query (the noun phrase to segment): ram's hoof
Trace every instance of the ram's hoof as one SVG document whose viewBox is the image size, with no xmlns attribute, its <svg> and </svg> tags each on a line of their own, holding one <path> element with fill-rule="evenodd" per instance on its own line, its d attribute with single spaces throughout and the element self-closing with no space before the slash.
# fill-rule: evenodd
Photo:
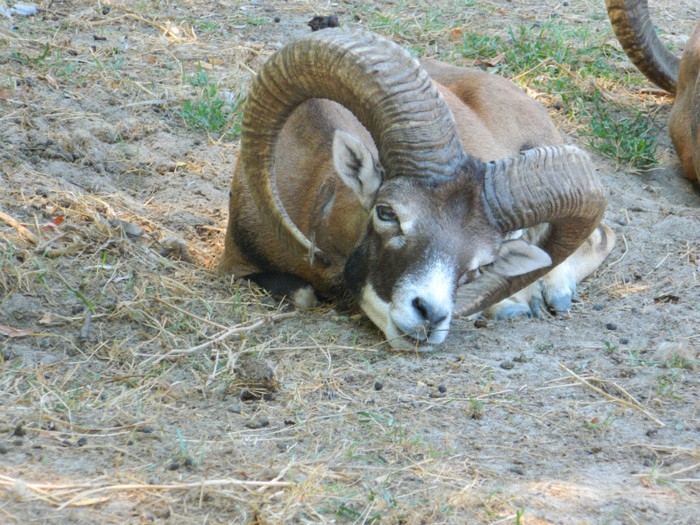
<svg viewBox="0 0 700 525">
<path fill-rule="evenodd" d="M 573 279 L 569 279 L 565 282 L 561 282 L 552 287 L 544 286 L 544 300 L 549 311 L 555 314 L 564 314 L 569 311 L 576 293 L 576 284 Z"/>
<path fill-rule="evenodd" d="M 499 320 L 509 319 L 513 318 L 522 317 L 532 317 L 533 314 L 531 309 L 527 306 L 522 304 L 511 304 L 511 305 L 500 307 L 496 313 L 495 311 L 494 319 Z"/>
<path fill-rule="evenodd" d="M 564 293 L 560 293 L 552 295 L 546 299 L 549 311 L 555 314 L 564 314 L 568 312 L 571 307 L 572 302 L 573 294 L 569 292 Z"/>
</svg>

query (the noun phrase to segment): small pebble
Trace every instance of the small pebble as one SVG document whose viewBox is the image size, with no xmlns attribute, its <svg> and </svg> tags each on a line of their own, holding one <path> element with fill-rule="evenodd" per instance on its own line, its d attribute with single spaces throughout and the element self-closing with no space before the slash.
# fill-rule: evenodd
<svg viewBox="0 0 700 525">
<path fill-rule="evenodd" d="M 447 389 L 446 389 L 445 385 L 442 385 L 442 384 L 438 386 L 438 391 L 441 393 L 445 393 Z"/>
<path fill-rule="evenodd" d="M 599 311 L 603 310 L 603 305 L 600 303 L 595 303 L 592 305 L 592 309 L 595 311 Z"/>
<path fill-rule="evenodd" d="M 639 313 L 639 309 L 636 307 L 632 307 L 630 311 L 632 312 L 630 313 Z"/>
<path fill-rule="evenodd" d="M 505 360 L 500 363 L 500 367 L 504 369 L 509 370 L 514 368 L 514 364 L 511 361 Z"/>
<path fill-rule="evenodd" d="M 374 384 L 374 389 L 377 391 L 379 391 L 383 389 L 383 383 L 379 381 L 376 381 Z"/>
<path fill-rule="evenodd" d="M 180 464 L 177 462 L 172 462 L 166 467 L 167 469 L 172 471 L 177 470 L 180 468 Z"/>
<path fill-rule="evenodd" d="M 262 418 L 257 420 L 251 421 L 245 424 L 246 427 L 252 429 L 259 429 L 267 427 L 270 423 L 269 422 L 266 418 Z"/>
<path fill-rule="evenodd" d="M 609 323 L 604 326 L 607 328 L 607 329 L 612 331 L 617 330 L 617 325 L 614 323 Z"/>
<path fill-rule="evenodd" d="M 274 16 L 274 21 L 275 23 L 279 23 L 281 21 L 280 17 L 276 16 L 275 18 Z"/>
<path fill-rule="evenodd" d="M 482 317 L 480 317 L 475 320 L 474 325 L 477 328 L 485 328 L 489 325 L 486 319 Z"/>
<path fill-rule="evenodd" d="M 629 344 L 629 339 L 624 337 L 620 339 L 620 344 L 625 345 Z"/>
</svg>

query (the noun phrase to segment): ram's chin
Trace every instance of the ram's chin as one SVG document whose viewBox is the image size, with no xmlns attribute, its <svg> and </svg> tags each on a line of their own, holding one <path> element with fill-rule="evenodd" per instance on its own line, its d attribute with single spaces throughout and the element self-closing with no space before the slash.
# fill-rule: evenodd
<svg viewBox="0 0 700 525">
<path fill-rule="evenodd" d="M 429 352 L 433 350 L 435 345 L 441 344 L 445 339 L 447 335 L 448 331 L 435 331 L 430 333 L 427 338 L 423 337 L 416 337 L 411 334 L 407 334 L 403 332 L 392 323 L 384 332 L 388 342 L 393 349 L 402 350 L 408 350 L 416 352 Z"/>
<path fill-rule="evenodd" d="M 382 330 L 390 346 L 395 349 L 408 350 L 418 350 L 422 351 L 431 350 L 433 345 L 442 343 L 447 335 L 447 330 L 441 331 L 435 331 L 428 334 L 413 331 L 413 336 L 409 330 L 403 330 L 391 319 L 391 304 L 381 299 L 371 285 L 364 285 L 359 302 L 361 308 L 374 324 Z"/>
</svg>

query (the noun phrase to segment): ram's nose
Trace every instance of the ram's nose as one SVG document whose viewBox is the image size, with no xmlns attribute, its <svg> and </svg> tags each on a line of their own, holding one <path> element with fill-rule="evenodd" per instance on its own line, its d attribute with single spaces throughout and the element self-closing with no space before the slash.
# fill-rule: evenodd
<svg viewBox="0 0 700 525">
<path fill-rule="evenodd" d="M 445 309 L 422 297 L 415 297 L 412 302 L 414 308 L 425 322 L 425 328 L 428 333 L 438 328 L 440 324 L 446 320 L 449 314 Z"/>
</svg>

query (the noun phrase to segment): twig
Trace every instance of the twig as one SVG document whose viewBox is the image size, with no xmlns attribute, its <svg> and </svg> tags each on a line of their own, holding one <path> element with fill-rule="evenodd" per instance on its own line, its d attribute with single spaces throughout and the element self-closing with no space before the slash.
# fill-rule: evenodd
<svg viewBox="0 0 700 525">
<path fill-rule="evenodd" d="M 563 363 L 558 363 L 559 367 L 565 371 L 580 382 L 601 395 L 626 407 L 634 409 L 639 411 L 662 427 L 665 427 L 665 424 L 652 414 L 647 411 L 637 402 L 629 402 L 609 394 L 592 384 L 569 369 Z M 634 398 L 625 392 L 632 400 Z M 618 388 L 624 392 L 624 390 L 619 387 Z"/>
<path fill-rule="evenodd" d="M 69 232 L 64 232 L 57 235 L 57 236 L 42 243 L 36 248 L 36 253 L 41 253 L 46 249 L 53 243 L 69 235 Z"/>
<path fill-rule="evenodd" d="M 166 359 L 170 359 L 192 354 L 224 340 L 234 335 L 248 333 L 260 327 L 269 322 L 273 322 L 295 316 L 298 312 L 289 312 L 265 317 L 256 321 L 252 324 L 247 326 L 236 326 L 220 334 L 211 340 L 191 348 L 185 349 L 174 349 L 166 354 L 157 357 L 153 363 L 155 365 Z"/>
<path fill-rule="evenodd" d="M 512 411 L 518 413 L 524 414 L 536 420 L 538 420 L 544 425 L 548 427 L 555 427 L 560 430 L 564 427 L 558 424 L 553 421 L 546 418 L 527 411 L 523 410 L 517 408 L 501 402 L 493 400 L 488 400 L 488 403 L 498 406 L 504 409 Z M 479 399 L 478 397 L 475 399 Z"/>
<path fill-rule="evenodd" d="M 239 63 L 239 64 L 242 68 L 246 70 L 253 75 L 257 75 L 257 72 L 251 68 L 251 67 L 246 64 L 242 62 Z"/>
<path fill-rule="evenodd" d="M 206 487 L 240 486 L 255 487 L 287 487 L 292 485 L 292 482 L 272 481 L 253 481 L 233 479 L 223 479 L 219 480 L 204 480 L 197 482 L 169 485 L 130 484 L 114 485 L 96 488 L 79 494 L 70 500 L 58 507 L 59 510 L 76 503 L 87 496 L 106 491 L 110 492 L 115 491 L 142 490 L 160 491 L 187 490 L 198 488 L 201 490 Z M 27 488 L 31 488 L 31 485 L 27 484 Z"/>
<path fill-rule="evenodd" d="M 167 104 L 171 101 L 162 99 L 157 99 L 153 100 L 148 100 L 130 103 L 123 106 L 125 108 L 136 107 L 140 106 L 153 105 L 162 105 Z"/>
<path fill-rule="evenodd" d="M 156 297 L 156 301 L 164 305 L 188 316 L 196 320 L 227 331 L 229 327 L 201 317 L 194 314 L 161 299 L 157 298 Z"/>
<path fill-rule="evenodd" d="M 169 31 L 166 27 L 151 20 L 146 19 L 133 11 L 118 4 L 117 2 L 106 1 L 103 3 L 111 8 L 117 9 L 123 12 L 128 16 L 160 30 L 167 34 Z"/>
<path fill-rule="evenodd" d="M 35 244 L 39 244 L 39 240 L 37 236 L 12 217 L 0 211 L 0 219 L 2 220 L 18 231 L 22 235 Z"/>
<path fill-rule="evenodd" d="M 0 486 L 12 486 L 16 484 L 24 484 L 27 489 L 42 494 L 47 490 L 88 489 L 57 507 L 61 509 L 73 505 L 88 496 L 102 492 L 110 492 L 136 490 L 159 491 L 188 490 L 195 488 L 235 486 L 254 487 L 289 487 L 293 483 L 281 481 L 259 481 L 231 479 L 204 480 L 196 482 L 167 485 L 153 485 L 140 483 L 109 485 L 94 488 L 89 484 L 55 485 L 39 483 L 25 483 L 21 480 L 5 476 L 0 474 Z"/>
<path fill-rule="evenodd" d="M 692 471 L 697 469 L 700 468 L 700 463 L 696 463 L 696 464 L 683 468 L 667 474 L 663 474 L 664 477 L 671 477 L 676 476 L 680 474 Z"/>
<path fill-rule="evenodd" d="M 627 240 L 625 235 L 622 235 L 622 238 L 625 245 L 625 248 L 623 254 L 616 260 L 608 264 L 608 268 L 610 268 L 615 265 L 619 263 L 624 259 L 628 252 L 629 251 L 628 246 Z"/>
<path fill-rule="evenodd" d="M 275 483 L 280 481 L 286 474 L 287 472 L 291 467 L 292 465 L 292 463 L 291 463 L 284 468 L 280 471 L 280 473 L 273 479 L 269 481 Z M 263 492 L 266 487 L 267 486 L 262 486 L 256 490 L 258 491 L 256 492 Z"/>
<path fill-rule="evenodd" d="M 79 336 L 80 340 L 84 342 L 88 339 L 90 330 L 91 329 L 92 311 L 89 309 L 86 310 L 85 320 L 80 332 Z"/>
<path fill-rule="evenodd" d="M 537 69 L 542 66 L 554 61 L 550 58 L 546 58 L 541 60 L 535 65 L 529 69 L 525 71 L 520 73 L 512 78 L 511 79 L 512 82 L 517 83 L 517 80 L 524 77 L 533 71 Z"/>
<path fill-rule="evenodd" d="M 664 263 L 668 258 L 671 254 L 672 253 L 667 253 L 661 261 L 655 266 L 646 274 L 647 276 L 664 264 Z"/>
<path fill-rule="evenodd" d="M 138 422 L 138 423 L 109 427 L 100 428 L 94 427 L 88 427 L 53 417 L 46 414 L 42 414 L 41 419 L 67 426 L 74 431 L 77 430 L 87 435 L 98 433 L 114 432 L 137 429 L 148 425 L 151 421 Z M 26 427 L 23 430 L 33 430 L 39 432 L 46 431 L 40 428 Z M 112 378 L 104 378 L 108 380 Z"/>
<path fill-rule="evenodd" d="M 669 92 L 665 90 L 657 88 L 651 88 L 648 87 L 644 88 L 638 89 L 638 93 L 641 94 L 667 97 L 671 96 Z"/>
</svg>

